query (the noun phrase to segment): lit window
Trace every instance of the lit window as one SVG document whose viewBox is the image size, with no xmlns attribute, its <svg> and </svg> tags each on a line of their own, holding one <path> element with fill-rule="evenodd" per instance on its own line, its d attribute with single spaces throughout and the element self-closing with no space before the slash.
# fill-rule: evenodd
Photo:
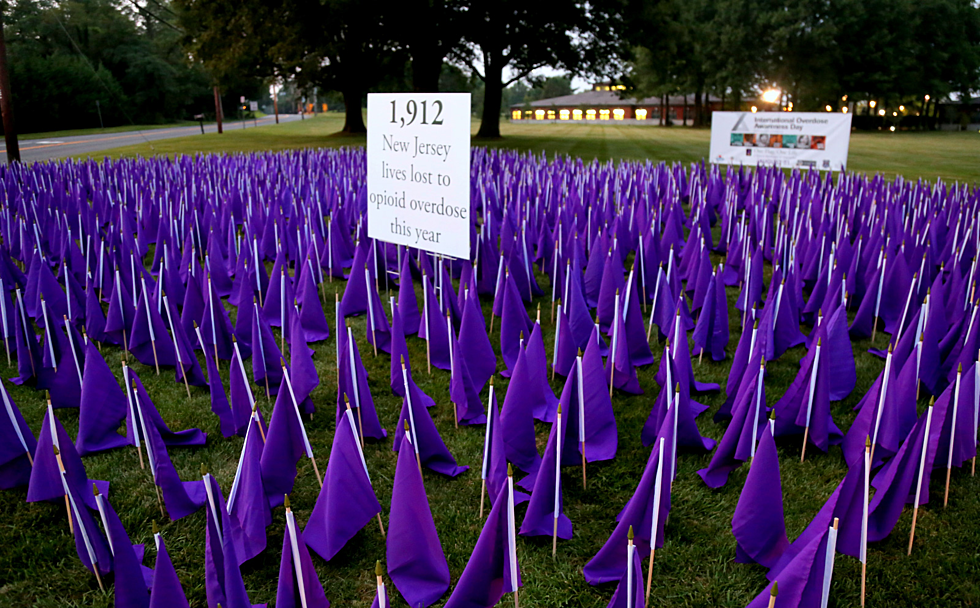
<svg viewBox="0 0 980 608">
<path fill-rule="evenodd" d="M 610 86 L 605 86 L 604 89 L 605 91 L 609 91 L 610 90 Z"/>
<path fill-rule="evenodd" d="M 596 118 L 596 110 L 594 109 L 589 109 L 587 110 L 586 111 L 586 120 L 595 120 Z"/>
<path fill-rule="evenodd" d="M 531 119 L 533 116 L 533 112 L 530 110 L 525 110 L 524 115 L 525 118 L 527 119 Z"/>
<path fill-rule="evenodd" d="M 554 120 L 556 117 L 555 110 L 551 109 L 547 111 L 547 118 L 550 120 Z"/>
<path fill-rule="evenodd" d="M 516 120 L 520 120 L 521 118 L 521 111 L 519 110 L 512 110 L 512 119 Z"/>
<path fill-rule="evenodd" d="M 609 120 L 610 111 L 607 109 L 600 109 L 599 113 L 600 119 L 601 120 Z"/>
<path fill-rule="evenodd" d="M 535 119 L 540 120 L 544 119 L 545 117 L 545 111 L 540 109 L 534 112 L 535 116 Z"/>
<path fill-rule="evenodd" d="M 572 119 L 575 120 L 582 120 L 583 114 L 582 110 L 580 109 L 576 109 L 572 110 Z"/>
<path fill-rule="evenodd" d="M 623 120 L 625 116 L 625 110 L 620 108 L 618 108 L 613 110 L 613 116 L 615 120 Z"/>
<path fill-rule="evenodd" d="M 635 116 L 637 120 L 646 120 L 647 116 L 648 113 L 646 109 L 641 108 L 636 110 L 635 111 Z"/>
<path fill-rule="evenodd" d="M 560 120 L 568 120 L 570 114 L 569 110 L 565 109 L 563 109 L 559 111 L 559 116 Z"/>
</svg>

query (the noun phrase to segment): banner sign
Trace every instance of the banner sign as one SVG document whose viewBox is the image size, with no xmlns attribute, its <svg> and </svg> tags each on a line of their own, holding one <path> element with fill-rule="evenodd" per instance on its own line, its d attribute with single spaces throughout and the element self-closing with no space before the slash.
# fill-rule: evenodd
<svg viewBox="0 0 980 608">
<path fill-rule="evenodd" d="M 367 175 L 368 237 L 456 258 L 468 259 L 470 255 L 470 155 L 471 99 L 469 93 L 377 93 L 368 95 Z"/>
<path fill-rule="evenodd" d="M 710 163 L 721 164 L 826 170 L 837 171 L 846 169 L 852 115 L 840 113 L 770 112 L 713 112 L 710 151 Z"/>
</svg>

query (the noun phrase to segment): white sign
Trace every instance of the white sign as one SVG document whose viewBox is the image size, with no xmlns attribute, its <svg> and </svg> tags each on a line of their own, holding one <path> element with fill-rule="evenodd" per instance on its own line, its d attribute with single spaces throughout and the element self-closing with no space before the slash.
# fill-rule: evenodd
<svg viewBox="0 0 980 608">
<path fill-rule="evenodd" d="M 846 169 L 852 115 L 840 113 L 770 112 L 713 112 L 710 151 L 710 162 L 716 164 L 774 166 L 778 167 L 837 171 Z"/>
<path fill-rule="evenodd" d="M 379 93 L 368 95 L 367 175 L 368 237 L 467 260 L 470 255 L 470 152 L 471 102 L 469 93 Z"/>
<path fill-rule="evenodd" d="M 250 110 L 254 112 L 259 110 L 259 106 L 257 101 L 251 101 L 249 102 Z"/>
</svg>

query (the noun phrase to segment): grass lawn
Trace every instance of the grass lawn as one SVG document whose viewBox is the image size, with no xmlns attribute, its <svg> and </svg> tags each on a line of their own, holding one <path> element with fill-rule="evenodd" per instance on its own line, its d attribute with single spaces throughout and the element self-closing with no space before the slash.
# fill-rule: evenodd
<svg viewBox="0 0 980 608">
<path fill-rule="evenodd" d="M 538 153 L 563 154 L 602 161 L 620 159 L 695 162 L 708 156 L 710 132 L 706 129 L 605 124 L 551 124 L 511 123 L 504 121 L 501 126 L 503 139 L 491 141 L 474 140 L 474 144 L 510 148 Z M 891 178 L 900 175 L 910 179 L 980 182 L 980 134 L 969 132 L 921 132 L 875 133 L 854 132 L 850 140 L 849 170 L 871 174 L 880 172 Z M 159 154 L 190 154 L 198 152 L 246 152 L 300 148 L 364 145 L 364 137 L 339 134 L 343 124 L 343 115 L 328 112 L 313 119 L 242 131 L 230 129 L 223 135 L 211 134 L 153 142 L 152 148 L 144 144 L 112 149 L 99 156 L 120 157 Z M 475 121 L 471 130 L 475 134 L 479 125 Z"/>
<path fill-rule="evenodd" d="M 588 465 L 588 489 L 581 488 L 579 468 L 567 468 L 563 475 L 564 508 L 574 527 L 574 539 L 558 543 L 558 560 L 552 560 L 550 538 L 518 539 L 518 550 L 523 576 L 522 607 L 605 607 L 616 585 L 588 586 L 581 569 L 612 533 L 615 517 L 634 490 L 650 451 L 640 443 L 640 433 L 657 392 L 654 365 L 638 371 L 645 396 L 630 396 L 617 392 L 613 400 L 618 425 L 619 453 L 613 462 Z M 972 606 L 980 602 L 980 526 L 970 523 L 980 520 L 980 483 L 965 470 L 953 472 L 949 509 L 942 510 L 942 473 L 935 475 L 929 505 L 920 509 L 914 553 L 905 556 L 912 513 L 907 508 L 890 538 L 869 548 L 868 606 Z M 767 585 L 764 569 L 736 563 L 730 522 L 748 469 L 741 466 L 721 490 L 709 490 L 695 473 L 709 463 L 709 455 L 681 454 L 664 549 L 657 551 L 651 606 L 741 608 Z M 0 494 L 0 606 L 112 606 L 112 593 L 103 594 L 76 557 L 62 502 L 25 504 L 26 488 Z M 477 516 L 484 427 L 453 427 L 447 371 L 425 372 L 425 343 L 414 337 L 407 342 L 420 387 L 437 401 L 430 412 L 451 453 L 471 470 L 452 480 L 426 470 L 423 481 L 455 586 L 482 528 Z M 152 544 L 151 521 L 158 520 L 191 606 L 205 606 L 204 568 L 205 514 L 203 510 L 174 523 L 160 516 L 149 471 L 141 469 L 135 449 L 127 448 L 84 458 L 90 478 L 111 480 L 110 498 L 134 542 Z M 211 434 L 205 448 L 171 448 L 170 454 L 182 480 L 198 479 L 201 462 L 207 465 L 227 494 L 234 476 L 242 439 L 221 439 L 206 389 L 193 389 L 189 400 L 169 369 L 157 377 L 151 368 L 134 364 L 162 416 L 174 430 L 197 426 Z M 779 450 L 787 528 L 791 540 L 802 531 L 847 471 L 839 448 L 825 455 L 812 448 L 800 463 L 800 440 L 781 440 Z M 327 595 L 334 606 L 368 606 L 373 596 L 375 560 L 385 560 L 385 544 L 373 520 L 329 563 L 313 558 Z M 306 426 L 322 472 L 326 466 L 333 437 L 336 388 L 334 341 L 313 344 L 321 384 L 312 395 L 319 412 Z M 241 569 L 253 603 L 274 601 L 285 520 L 281 508 L 274 511 L 266 551 Z M 379 417 L 391 435 L 402 403 L 389 390 L 389 357 L 373 357 L 365 338 L 365 317 L 351 319 Z M 857 388 L 848 399 L 831 406 L 836 423 L 846 431 L 854 417 L 852 409 L 884 365 L 867 353 L 868 340 L 854 343 L 858 372 Z M 375 489 L 387 520 L 396 460 L 389 441 L 368 444 L 365 453 Z M 838 555 L 829 606 L 858 606 L 861 567 L 855 559 Z M 774 404 L 794 378 L 804 349 L 799 346 L 768 366 L 767 403 Z M 305 525 L 319 492 L 310 463 L 303 459 L 291 501 L 300 525 Z M 732 338 L 725 363 L 694 362 L 697 379 L 725 384 L 739 331 L 735 307 L 730 308 Z M 42 395 L 26 387 L 7 386 L 35 434 L 40 428 L 45 410 Z M 726 427 L 710 420 L 725 396 L 711 393 L 696 398 L 712 408 L 697 421 L 703 434 L 720 440 Z M 555 329 L 548 316 L 549 302 L 541 299 L 545 343 L 550 352 Z M 73 437 L 77 428 L 77 410 L 58 410 L 57 414 Z M 121 381 L 119 349 L 106 347 L 103 354 Z M 550 426 L 537 424 L 538 448 L 544 448 Z M 509 382 L 499 377 L 495 382 L 501 404 Z M 336 281 L 328 287 L 329 299 L 345 285 Z M 499 349 L 499 319 L 490 340 Z M 551 385 L 558 395 L 564 383 L 559 376 Z M 267 420 L 273 404 L 259 401 Z M 484 300 L 483 309 L 489 321 L 491 302 Z M 333 304 L 325 306 L 326 318 L 333 319 Z M 222 361 L 222 376 L 227 387 L 227 363 Z M 730 304 L 737 298 L 734 288 L 727 291 Z M 152 565 L 155 553 L 150 547 L 146 562 Z M 518 526 L 524 515 L 523 505 L 517 512 Z M 547 278 L 537 277 L 547 291 Z"/>
<path fill-rule="evenodd" d="M 135 131 L 139 130 L 144 131 L 171 128 L 175 127 L 198 126 L 200 123 L 196 121 L 180 121 L 175 123 L 146 125 L 123 125 L 101 129 L 102 128 L 79 129 L 33 133 L 19 134 L 18 137 L 21 141 L 28 140 L 49 139 L 63 137 L 104 134 Z M 205 123 L 212 124 L 213 120 Z"/>
</svg>

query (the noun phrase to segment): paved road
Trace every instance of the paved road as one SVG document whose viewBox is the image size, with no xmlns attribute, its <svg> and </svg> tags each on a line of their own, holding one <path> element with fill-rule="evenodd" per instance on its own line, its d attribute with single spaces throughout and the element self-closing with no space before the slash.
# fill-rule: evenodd
<svg viewBox="0 0 980 608">
<path fill-rule="evenodd" d="M 23 139 L 19 142 L 22 161 L 26 163 L 76 156 L 81 156 L 114 148 L 142 143 L 146 141 L 150 141 L 189 136 L 200 135 L 200 126 L 188 126 L 138 131 L 83 135 L 45 139 Z M 294 114 L 280 114 L 280 123 L 298 121 L 301 116 Z M 256 120 L 259 126 L 275 124 L 275 118 L 271 116 Z M 225 130 L 241 129 L 241 121 L 234 121 L 225 124 Z M 0 147 L 0 162 L 6 163 L 6 146 Z M 205 125 L 205 132 L 216 132 L 216 124 Z M 246 121 L 246 128 L 253 128 L 254 122 Z"/>
</svg>

